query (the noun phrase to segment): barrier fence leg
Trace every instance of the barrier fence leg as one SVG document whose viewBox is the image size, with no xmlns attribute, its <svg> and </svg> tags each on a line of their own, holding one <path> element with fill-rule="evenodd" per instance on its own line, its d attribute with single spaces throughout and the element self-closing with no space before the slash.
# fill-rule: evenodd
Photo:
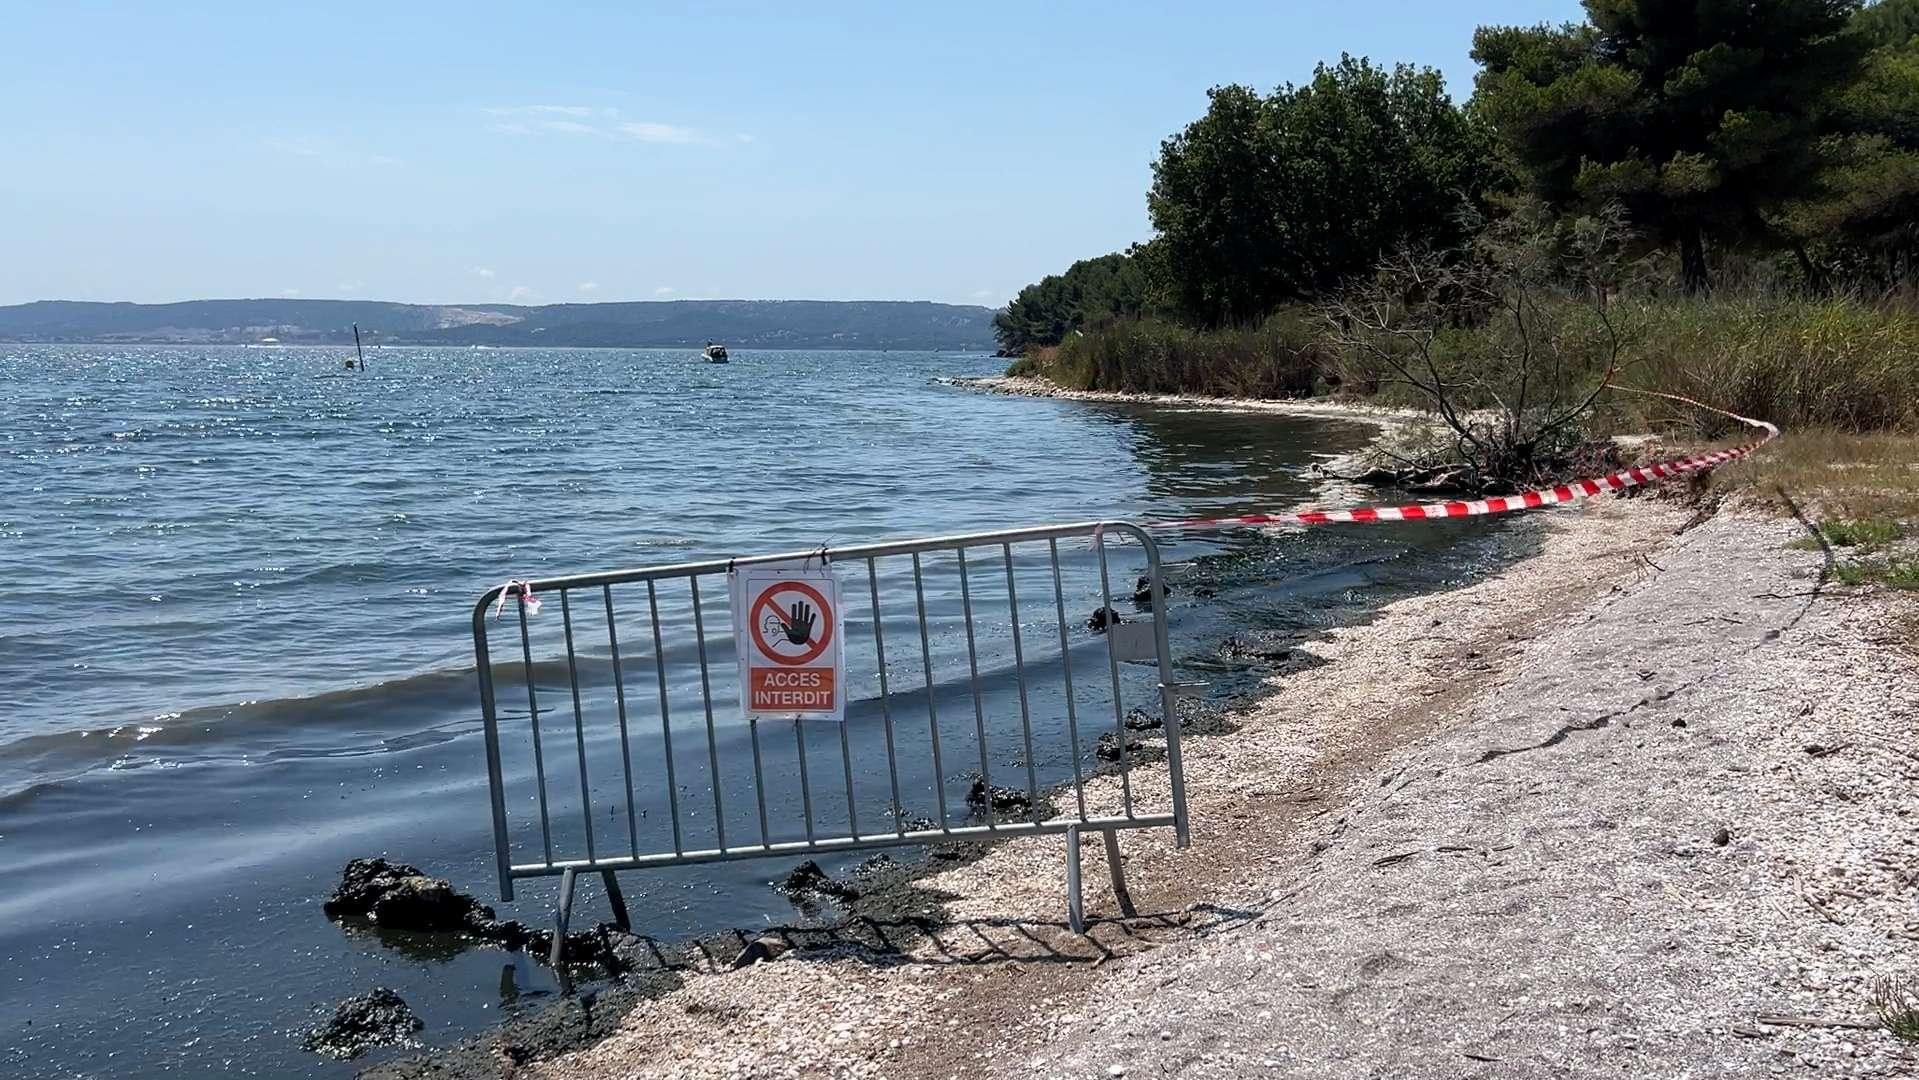
<svg viewBox="0 0 1919 1080">
<path fill-rule="evenodd" d="M 622 931 L 631 932 L 632 928 L 626 904 L 614 872 L 609 869 L 601 872 L 615 923 Z"/>
<path fill-rule="evenodd" d="M 557 972 L 562 970 L 562 959 L 574 895 L 576 872 L 573 868 L 563 870 L 558 904 L 555 914 L 555 931 L 549 955 L 549 964 Z"/>
<path fill-rule="evenodd" d="M 1071 931 L 1076 934 L 1083 934 L 1085 929 L 1081 883 L 1080 830 L 1078 826 L 1069 826 L 1066 832 L 1067 855 L 1066 862 L 1066 882 L 1069 924 Z"/>
<path fill-rule="evenodd" d="M 1137 912 L 1126 885 L 1117 837 L 1117 830 L 1108 829 L 1103 832 L 1105 854 L 1109 867 L 1116 899 L 1122 914 L 1129 919 L 1137 916 Z"/>
</svg>

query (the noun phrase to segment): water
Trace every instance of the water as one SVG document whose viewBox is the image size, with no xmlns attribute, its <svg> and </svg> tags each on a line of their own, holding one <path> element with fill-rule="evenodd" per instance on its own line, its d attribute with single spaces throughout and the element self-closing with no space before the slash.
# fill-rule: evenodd
<svg viewBox="0 0 1919 1080">
<path fill-rule="evenodd" d="M 317 908 L 346 858 L 379 853 L 418 863 L 489 900 L 496 893 L 469 619 L 473 599 L 503 579 L 1097 517 L 1172 518 L 1286 506 L 1311 496 L 1310 463 L 1365 443 L 1360 425 L 1249 414 L 1148 409 L 972 394 L 933 380 L 998 370 L 991 357 L 917 353 L 739 352 L 729 366 L 703 365 L 691 351 L 386 349 L 363 376 L 342 373 L 339 350 L 0 346 L 0 575 L 12 585 L 0 645 L 0 1002 L 0 1068 L 10 1075 L 347 1075 L 354 1068 L 302 1052 L 296 1034 L 341 997 L 383 984 L 401 990 L 441 1046 L 553 993 L 541 966 L 498 950 L 427 953 L 340 931 Z M 1485 523 L 1432 523 L 1403 528 L 1172 537 L 1165 552 L 1180 583 L 1170 622 L 1183 666 L 1227 692 L 1258 674 L 1218 660 L 1218 639 L 1247 625 L 1298 633 L 1363 616 L 1388 597 L 1479 573 L 1495 555 Z M 787 863 L 745 863 L 628 875 L 638 929 L 669 938 L 799 916 L 764 884 Z M 950 572 L 928 572 L 936 671 L 951 670 L 958 598 Z M 1035 697 L 1040 783 L 1071 773 L 1052 700 Z M 1002 640 L 980 645 L 989 711 L 1013 694 Z M 962 729 L 970 722 L 968 686 L 940 675 L 934 695 Z M 552 887 L 532 882 L 501 915 L 539 922 Z M 904 778 L 915 812 L 940 782 L 957 798 L 964 776 Z M 1084 558 L 1068 566 L 1075 620 L 1090 599 Z M 720 741 L 734 749 L 745 736 L 722 687 Z M 588 662 L 587 708 L 605 703 L 604 666 Z M 561 657 L 549 612 L 535 659 Z M 862 788 L 861 815 L 881 815 L 888 800 Z M 852 749 L 864 765 L 880 751 L 857 736 Z"/>
</svg>

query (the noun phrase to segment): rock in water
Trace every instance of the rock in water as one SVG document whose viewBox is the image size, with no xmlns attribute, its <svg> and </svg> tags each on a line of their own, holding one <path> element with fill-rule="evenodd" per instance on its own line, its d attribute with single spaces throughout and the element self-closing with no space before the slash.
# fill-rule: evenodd
<svg viewBox="0 0 1919 1080">
<path fill-rule="evenodd" d="M 375 902 L 400 878 L 422 876 L 422 871 L 408 864 L 390 862 L 383 858 L 351 859 L 344 868 L 341 882 L 323 904 L 324 913 L 331 918 L 369 915 Z"/>
<path fill-rule="evenodd" d="M 1032 804 L 1028 793 L 1015 789 L 988 785 L 984 777 L 976 776 L 967 796 L 967 803 L 976 810 L 991 810 L 1001 812 L 1020 813 L 1030 809 Z"/>
<path fill-rule="evenodd" d="M 859 891 L 855 886 L 833 879 L 814 860 L 806 860 L 774 883 L 775 890 L 792 899 L 799 900 L 808 900 L 823 896 L 846 900 L 858 899 Z"/>
<path fill-rule="evenodd" d="M 1093 631 L 1103 633 L 1109 626 L 1121 624 L 1125 621 L 1116 609 L 1108 606 L 1095 610 L 1086 622 L 1087 627 Z"/>
<path fill-rule="evenodd" d="M 1137 577 L 1133 598 L 1135 604 L 1149 609 L 1153 602 L 1150 576 L 1142 576 Z M 1166 595 L 1170 596 L 1174 590 L 1170 583 L 1162 581 L 1161 588 Z"/>
<path fill-rule="evenodd" d="M 609 974 L 617 975 L 633 968 L 630 949 L 641 943 L 640 939 L 609 924 L 600 924 L 587 929 L 568 931 L 563 952 L 563 964 L 570 968 L 596 967 Z M 512 922 L 524 935 L 524 947 L 536 957 L 543 958 L 550 955 L 554 931 L 549 929 L 531 930 Z"/>
<path fill-rule="evenodd" d="M 384 987 L 377 987 L 367 993 L 346 999 L 337 1006 L 331 1020 L 308 1032 L 302 1044 L 306 1049 L 343 1060 L 353 1058 L 372 1046 L 408 1043 L 410 1036 L 425 1026 L 395 991 Z"/>
<path fill-rule="evenodd" d="M 492 912 L 483 908 L 473 898 L 455 891 L 448 881 L 419 875 L 410 875 L 399 879 L 374 902 L 369 915 L 382 926 L 393 929 L 424 931 L 462 930 L 468 928 L 470 915 L 491 919 Z"/>
<path fill-rule="evenodd" d="M 534 932 L 517 920 L 501 920 L 476 916 L 467 921 L 466 931 L 479 939 L 492 942 L 510 950 L 519 950 L 526 947 Z"/>
<path fill-rule="evenodd" d="M 389 929 L 430 932 L 465 931 L 497 941 L 512 935 L 493 932 L 506 926 L 495 921 L 493 909 L 454 889 L 447 880 L 429 877 L 416 867 L 379 858 L 350 860 L 345 866 L 341 882 L 322 905 L 328 918 L 366 917 Z"/>
</svg>

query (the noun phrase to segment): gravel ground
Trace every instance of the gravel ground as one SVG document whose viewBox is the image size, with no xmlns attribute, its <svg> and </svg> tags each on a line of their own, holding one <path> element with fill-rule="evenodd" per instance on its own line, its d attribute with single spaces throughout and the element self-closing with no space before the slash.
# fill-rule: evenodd
<svg viewBox="0 0 1919 1080">
<path fill-rule="evenodd" d="M 738 972 L 689 974 L 683 987 L 633 1010 L 609 1039 L 530 1070 L 545 1077 L 819 1076 L 1909 1076 L 1919 1074 L 1916 1048 L 1869 1026 L 1872 977 L 1919 974 L 1919 858 L 1911 813 L 1919 776 L 1919 663 L 1900 642 L 1894 598 L 1821 585 L 1822 553 L 1786 549 L 1799 524 L 1727 514 L 1673 537 L 1686 513 L 1637 499 L 1537 515 L 1541 553 L 1483 582 L 1390 605 L 1374 622 L 1313 642 L 1231 734 L 1186 742 L 1196 844 L 1184 853 L 1153 832 L 1125 837 L 1128 877 L 1145 917 L 1122 921 L 1114 911 L 1097 842 L 1086 848 L 1089 912 L 1105 917 L 1082 939 L 1064 928 L 1059 840 L 1020 841 L 914 885 L 941 898 L 947 926 L 894 952 L 863 947 L 857 933 Z"/>
<path fill-rule="evenodd" d="M 1644 575 L 1522 646 L 1502 684 L 1458 712 L 1442 735 L 1392 757 L 1378 787 L 1318 833 L 1313 864 L 1286 879 L 1287 897 L 1232 941 L 1165 948 L 1109 976 L 1089 1021 L 1046 1031 L 1023 1056 L 1030 1071 L 1065 1075 L 1352 1076 L 1914 1076 L 1915 1048 L 1869 1028 L 1869 979 L 1919 969 L 1919 859 L 1910 818 L 1919 771 L 1919 665 L 1896 642 L 1888 603 L 1819 590 L 1820 553 L 1784 550 L 1800 530 L 1792 523 L 1727 516 L 1688 533 L 1646 560 Z"/>
</svg>

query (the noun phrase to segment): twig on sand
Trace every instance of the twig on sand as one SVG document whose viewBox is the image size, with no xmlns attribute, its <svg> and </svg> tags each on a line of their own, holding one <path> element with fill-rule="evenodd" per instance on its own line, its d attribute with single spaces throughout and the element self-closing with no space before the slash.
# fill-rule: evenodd
<svg viewBox="0 0 1919 1080">
<path fill-rule="evenodd" d="M 1872 1021 L 1860 1021 L 1826 1017 L 1787 1015 L 1763 1015 L 1754 1018 L 1756 1022 L 1763 1025 L 1808 1028 L 1841 1028 L 1867 1030 L 1873 1030 L 1881 1027 L 1879 1023 Z"/>
<path fill-rule="evenodd" d="M 1835 925 L 1845 925 L 1845 921 L 1815 899 L 1807 892 L 1804 881 L 1800 878 L 1797 888 L 1799 896 L 1819 915 L 1827 921 Z"/>
</svg>

